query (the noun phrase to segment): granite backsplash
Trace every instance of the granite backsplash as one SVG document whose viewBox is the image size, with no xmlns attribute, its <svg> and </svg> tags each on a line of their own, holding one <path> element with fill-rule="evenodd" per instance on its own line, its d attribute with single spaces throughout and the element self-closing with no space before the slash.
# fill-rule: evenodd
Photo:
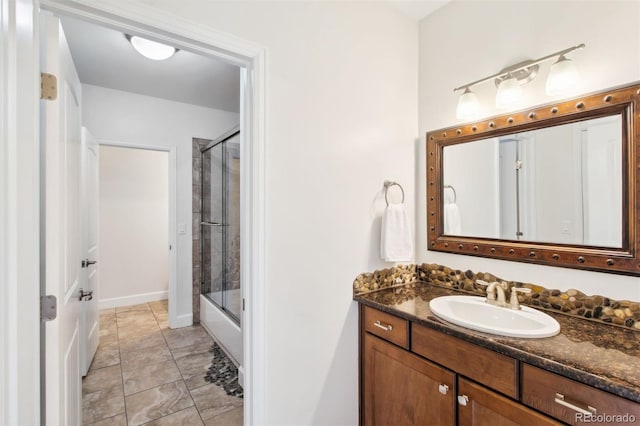
<svg viewBox="0 0 640 426">
<path fill-rule="evenodd" d="M 531 289 L 531 293 L 518 295 L 521 304 L 581 318 L 640 331 L 640 303 L 626 300 L 616 300 L 600 295 L 587 295 L 575 289 L 563 290 L 545 288 L 536 284 L 505 280 L 490 273 L 456 270 L 443 265 L 426 263 L 419 265 L 401 265 L 358 275 L 353 284 L 354 296 L 393 287 L 412 285 L 433 285 L 478 295 L 485 296 L 485 286 L 478 284 L 478 280 L 489 282 L 506 282 L 509 288 L 507 292 L 507 301 L 512 287 L 523 287 Z"/>
</svg>

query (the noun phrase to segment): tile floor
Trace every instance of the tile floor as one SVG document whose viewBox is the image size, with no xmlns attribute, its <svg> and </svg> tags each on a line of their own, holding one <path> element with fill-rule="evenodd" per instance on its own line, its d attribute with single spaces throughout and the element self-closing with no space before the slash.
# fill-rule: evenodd
<svg viewBox="0 0 640 426">
<path fill-rule="evenodd" d="M 100 311 L 100 344 L 88 374 L 83 380 L 83 424 L 88 425 L 148 425 L 152 426 L 173 425 L 196 425 L 239 426 L 243 424 L 243 400 L 226 394 L 222 388 L 204 381 L 204 377 L 211 363 L 212 356 L 208 351 L 214 341 L 200 325 L 172 330 L 168 328 L 167 300 Z"/>
</svg>

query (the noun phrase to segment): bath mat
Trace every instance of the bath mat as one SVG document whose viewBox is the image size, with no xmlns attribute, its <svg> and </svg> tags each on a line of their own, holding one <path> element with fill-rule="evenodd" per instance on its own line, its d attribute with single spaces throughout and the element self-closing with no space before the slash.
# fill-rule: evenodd
<svg viewBox="0 0 640 426">
<path fill-rule="evenodd" d="M 215 341 L 209 351 L 213 356 L 212 364 L 205 376 L 206 381 L 222 387 L 229 396 L 233 396 L 243 398 L 243 389 L 238 382 L 238 369 Z"/>
</svg>

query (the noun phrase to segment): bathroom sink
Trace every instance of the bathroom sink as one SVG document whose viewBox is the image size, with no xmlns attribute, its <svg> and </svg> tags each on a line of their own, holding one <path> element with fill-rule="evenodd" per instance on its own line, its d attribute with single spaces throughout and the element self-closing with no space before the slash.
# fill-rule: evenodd
<svg viewBox="0 0 640 426">
<path fill-rule="evenodd" d="M 451 323 L 482 332 L 509 337 L 532 338 L 541 338 L 553 336 L 560 332 L 560 324 L 550 316 L 542 312 L 522 305 L 520 310 L 515 310 L 508 307 L 500 307 L 486 303 L 484 297 L 468 296 L 459 296 L 445 296 L 436 298 L 430 301 L 429 305 L 432 312 L 438 317 Z"/>
</svg>

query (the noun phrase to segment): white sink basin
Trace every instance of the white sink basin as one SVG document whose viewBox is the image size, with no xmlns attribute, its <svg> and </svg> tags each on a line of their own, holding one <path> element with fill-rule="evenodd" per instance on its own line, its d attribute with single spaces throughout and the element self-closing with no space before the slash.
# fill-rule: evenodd
<svg viewBox="0 0 640 426">
<path fill-rule="evenodd" d="M 436 298 L 430 301 L 429 305 L 432 312 L 438 317 L 454 324 L 482 332 L 504 336 L 526 338 L 541 338 L 553 336 L 560 332 L 560 324 L 550 316 L 542 312 L 522 305 L 520 310 L 514 310 L 507 307 L 500 307 L 486 303 L 484 297 L 462 296 L 445 296 Z"/>
</svg>

